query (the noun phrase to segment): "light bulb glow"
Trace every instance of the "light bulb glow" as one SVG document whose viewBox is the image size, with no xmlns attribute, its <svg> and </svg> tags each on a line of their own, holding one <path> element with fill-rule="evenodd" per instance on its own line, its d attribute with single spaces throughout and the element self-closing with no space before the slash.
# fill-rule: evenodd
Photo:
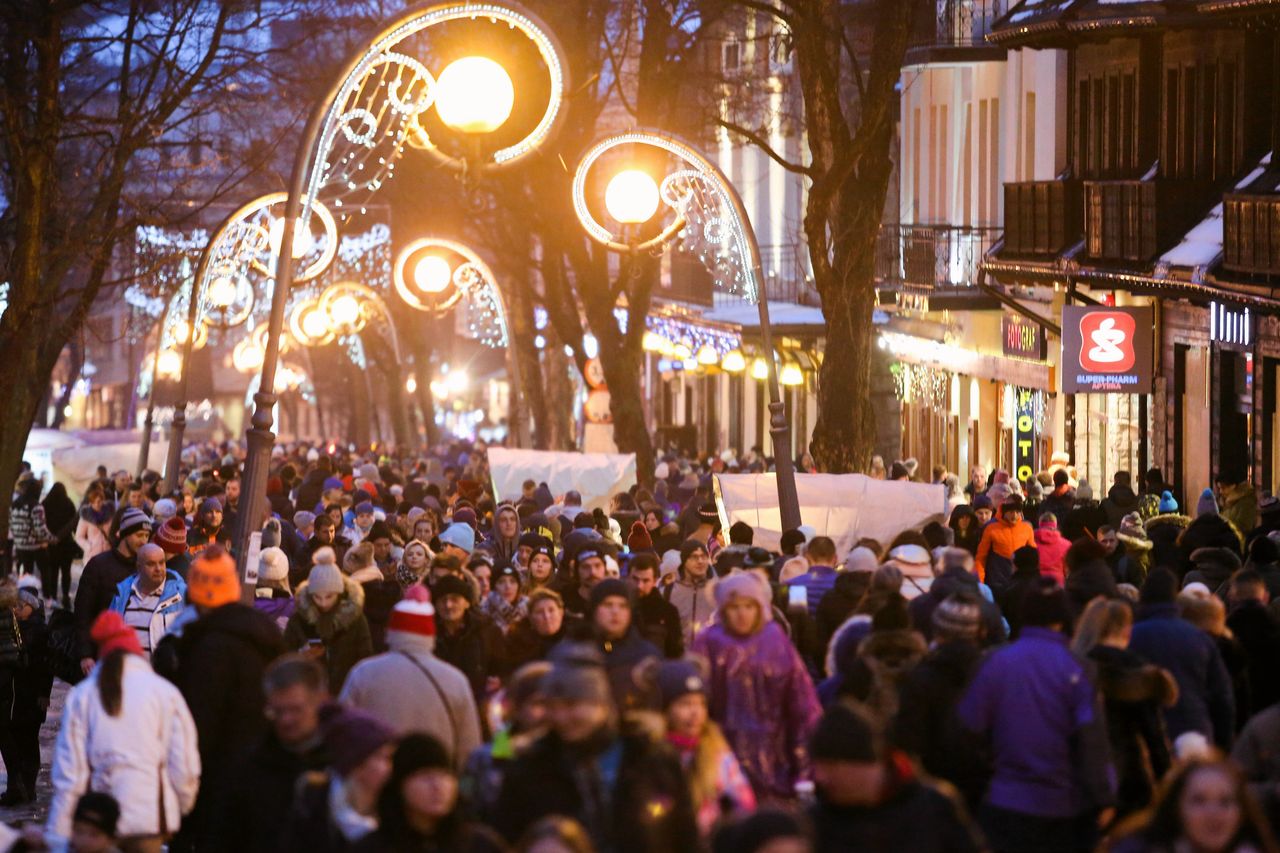
<svg viewBox="0 0 1280 853">
<path fill-rule="evenodd" d="M 767 363 L 763 357 L 757 357 L 752 364 L 752 377 L 757 380 L 765 380 L 768 376 L 768 367 Z"/>
<path fill-rule="evenodd" d="M 719 362 L 719 357 L 714 347 L 709 344 L 704 344 L 697 350 L 696 357 L 698 363 L 705 366 L 713 365 Z"/>
<path fill-rule="evenodd" d="M 314 248 L 314 238 L 309 229 L 304 226 L 300 219 L 295 222 L 293 238 L 292 256 L 295 260 L 303 257 Z M 268 233 L 269 242 L 273 256 L 279 256 L 281 249 L 285 222 L 285 218 L 278 218 L 271 222 Z"/>
<path fill-rule="evenodd" d="M 332 301 L 329 307 L 330 318 L 336 327 L 347 328 L 353 326 L 358 322 L 361 312 L 361 306 L 354 296 L 342 295 Z"/>
<path fill-rule="evenodd" d="M 643 336 L 642 343 L 642 348 L 647 351 L 652 352 L 662 352 L 663 347 L 666 342 L 662 336 L 652 331 L 646 331 Z"/>
<path fill-rule="evenodd" d="M 219 275 L 210 282 L 206 293 L 206 297 L 209 304 L 216 309 L 226 309 L 234 303 L 237 295 L 236 284 L 229 275 Z"/>
<path fill-rule="evenodd" d="M 439 255 L 427 255 L 418 261 L 414 269 L 414 281 L 416 285 L 422 292 L 432 294 L 439 294 L 449 287 L 452 281 L 453 271 L 448 261 Z"/>
<path fill-rule="evenodd" d="M 692 356 L 692 348 L 687 344 L 682 342 L 675 345 L 673 349 L 673 355 L 678 359 L 683 360 L 689 360 Z"/>
<path fill-rule="evenodd" d="M 322 339 L 328 331 L 324 316 L 318 310 L 312 309 L 304 314 L 302 318 L 301 326 L 307 337 L 315 340 Z"/>
<path fill-rule="evenodd" d="M 589 333 L 583 336 L 582 342 L 583 352 L 587 359 L 593 359 L 597 357 L 599 349 L 597 339 Z"/>
<path fill-rule="evenodd" d="M 803 384 L 804 379 L 803 374 L 799 366 L 793 363 L 789 363 L 784 365 L 779 375 L 779 384 L 786 386 L 798 386 Z"/>
<path fill-rule="evenodd" d="M 445 379 L 445 384 L 448 391 L 455 394 L 463 392 L 467 390 L 469 383 L 469 378 L 467 374 L 464 370 L 459 369 L 450 372 Z"/>
<path fill-rule="evenodd" d="M 157 365 L 157 373 L 160 377 L 171 378 L 177 377 L 180 373 L 182 360 L 180 354 L 174 350 L 170 349 L 166 349 L 160 353 Z"/>
<path fill-rule="evenodd" d="M 742 352 L 735 349 L 726 354 L 721 363 L 721 368 L 727 372 L 736 373 L 743 371 L 746 367 L 746 361 Z"/>
<path fill-rule="evenodd" d="M 640 224 L 646 222 L 654 216 L 660 204 L 660 195 L 658 186 L 654 179 L 642 170 L 631 169 L 620 171 L 610 180 L 605 190 L 605 208 L 617 222 L 624 224 Z"/>
<path fill-rule="evenodd" d="M 405 385 L 406 392 L 410 394 L 415 394 L 417 390 L 417 381 L 415 376 L 411 375 L 407 378 Z"/>
<path fill-rule="evenodd" d="M 455 60 L 442 71 L 437 81 L 435 104 L 440 119 L 450 128 L 460 133 L 473 134 L 491 133 L 503 125 L 511 115 L 515 97 L 514 86 L 508 73 L 500 64 L 486 57 L 472 56 Z"/>
</svg>

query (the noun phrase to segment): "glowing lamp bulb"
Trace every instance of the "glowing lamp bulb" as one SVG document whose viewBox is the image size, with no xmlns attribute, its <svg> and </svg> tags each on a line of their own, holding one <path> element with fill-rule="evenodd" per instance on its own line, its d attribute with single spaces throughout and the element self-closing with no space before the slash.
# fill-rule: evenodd
<svg viewBox="0 0 1280 853">
<path fill-rule="evenodd" d="M 701 365 L 708 366 L 716 364 L 720 359 L 714 347 L 709 344 L 704 344 L 697 350 L 696 357 L 697 362 Z"/>
<path fill-rule="evenodd" d="M 175 377 L 179 374 L 181 367 L 181 356 L 175 351 L 171 349 L 167 349 L 161 352 L 157 364 L 157 375 L 167 377 Z"/>
<path fill-rule="evenodd" d="M 302 222 L 299 220 L 295 222 L 293 238 L 292 257 L 297 260 L 310 252 L 314 245 L 314 239 L 309 229 L 303 226 Z M 268 232 L 268 238 L 273 256 L 279 256 L 281 249 L 285 220 L 277 217 L 272 223 Z"/>
<path fill-rule="evenodd" d="M 406 392 L 410 394 L 415 394 L 417 390 L 417 379 L 412 375 L 407 378 L 405 385 Z"/>
<path fill-rule="evenodd" d="M 234 303 L 237 293 L 237 286 L 230 276 L 224 275 L 219 275 L 210 282 L 207 293 L 207 298 L 210 305 L 217 309 L 226 309 Z"/>
<path fill-rule="evenodd" d="M 416 265 L 414 271 L 414 281 L 418 288 L 425 293 L 438 294 L 444 291 L 451 283 L 453 272 L 449 262 L 444 258 L 437 255 L 426 255 Z"/>
<path fill-rule="evenodd" d="M 646 331 L 643 336 L 642 343 L 642 348 L 647 351 L 652 352 L 660 352 L 662 351 L 665 340 L 661 335 L 651 331 Z"/>
<path fill-rule="evenodd" d="M 333 300 L 330 306 L 330 316 L 334 324 L 339 327 L 351 327 L 358 321 L 360 314 L 360 305 L 354 297 L 349 295 L 343 295 Z"/>
<path fill-rule="evenodd" d="M 752 368 L 752 375 L 755 380 L 765 380 L 768 376 L 768 366 L 766 361 L 762 357 L 758 357 L 753 361 Z"/>
<path fill-rule="evenodd" d="M 798 386 L 803 384 L 803 375 L 801 369 L 795 364 L 789 364 L 784 365 L 779 375 L 779 383 L 785 386 Z"/>
<path fill-rule="evenodd" d="M 313 308 L 312 310 L 306 312 L 301 319 L 301 326 L 302 330 L 307 337 L 313 340 L 318 340 L 323 339 L 328 331 L 327 325 L 324 316 L 320 311 Z"/>
<path fill-rule="evenodd" d="M 646 222 L 656 214 L 660 203 L 659 187 L 653 178 L 643 171 L 631 169 L 619 172 L 608 183 L 605 193 L 605 206 L 610 215 L 618 222 L 624 224 L 640 224 Z"/>
<path fill-rule="evenodd" d="M 492 59 L 480 56 L 472 56 L 455 60 L 442 71 L 437 81 L 435 104 L 439 116 L 445 125 L 458 132 L 469 134 L 484 134 L 493 132 L 503 125 L 511 115 L 515 95 L 512 80 L 504 68 Z"/>
<path fill-rule="evenodd" d="M 721 363 L 721 368 L 727 372 L 736 373 L 743 371 L 746 367 L 746 361 L 742 352 L 735 349 L 726 354 Z"/>
<path fill-rule="evenodd" d="M 447 388 L 450 392 L 459 393 L 466 391 L 469 383 L 469 379 L 466 372 L 462 370 L 456 370 L 450 372 L 445 379 Z"/>
</svg>

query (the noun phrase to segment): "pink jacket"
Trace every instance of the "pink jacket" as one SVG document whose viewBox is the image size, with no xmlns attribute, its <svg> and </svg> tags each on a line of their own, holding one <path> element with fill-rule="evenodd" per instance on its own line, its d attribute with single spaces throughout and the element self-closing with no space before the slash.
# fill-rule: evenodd
<svg viewBox="0 0 1280 853">
<path fill-rule="evenodd" d="M 1041 574 L 1055 579 L 1059 585 L 1065 585 L 1065 571 L 1064 558 L 1071 543 L 1061 535 L 1057 529 L 1049 528 L 1037 528 L 1034 535 L 1039 553 Z"/>
</svg>

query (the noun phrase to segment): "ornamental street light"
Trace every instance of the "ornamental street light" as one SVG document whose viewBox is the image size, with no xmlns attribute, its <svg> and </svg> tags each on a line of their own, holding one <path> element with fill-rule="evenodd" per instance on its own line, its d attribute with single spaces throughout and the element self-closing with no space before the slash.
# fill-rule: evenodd
<svg viewBox="0 0 1280 853">
<path fill-rule="evenodd" d="M 256 295 L 248 273 L 270 274 L 270 264 L 284 241 L 271 235 L 278 231 L 282 238 L 284 229 L 279 216 L 287 199 L 285 193 L 272 193 L 253 200 L 232 212 L 214 231 L 202 251 L 196 270 L 186 291 L 187 318 L 177 326 L 176 343 L 181 346 L 177 376 L 178 385 L 165 474 L 165 491 L 170 494 L 177 489 L 186 422 L 186 410 L 189 393 L 189 369 L 192 351 L 201 347 L 207 334 L 207 323 L 226 329 L 245 323 L 252 311 Z M 323 229 L 323 241 L 308 231 L 305 239 L 291 237 L 291 244 L 306 267 L 299 273 L 299 280 L 308 280 L 320 275 L 336 256 L 337 240 L 336 222 L 328 210 L 317 202 L 315 224 Z M 197 329 L 196 335 L 187 334 L 189 329 Z"/>
<path fill-rule="evenodd" d="M 348 63 L 313 110 L 298 142 L 279 245 L 291 247 L 296 226 L 305 226 L 316 211 L 321 194 L 337 209 L 358 194 L 374 194 L 392 174 L 406 143 L 470 175 L 506 168 L 538 148 L 559 126 L 566 87 L 564 54 L 543 23 L 517 4 L 456 0 L 409 10 L 387 26 Z M 519 33 L 532 42 L 547 70 L 550 84 L 547 106 L 530 131 L 517 141 L 481 157 L 479 135 L 504 123 L 514 103 L 514 86 L 509 89 L 487 64 L 471 61 L 440 82 L 413 54 L 415 37 L 440 24 L 458 21 L 486 21 Z M 266 351 L 247 442 L 241 509 L 234 543 L 241 576 L 246 578 L 251 538 L 263 520 L 273 434 L 274 381 L 279 359 L 278 341 L 298 263 L 281 251 L 277 254 Z M 461 160 L 439 149 L 419 121 L 433 104 L 447 128 L 467 136 L 469 156 Z M 246 600 L 252 595 L 252 584 L 244 584 Z M 438 112 L 443 97 L 444 113 Z"/>
<path fill-rule="evenodd" d="M 674 135 L 652 130 L 636 130 L 602 139 L 590 147 L 576 167 L 573 182 L 573 203 L 578 219 L 591 238 L 611 250 L 632 255 L 659 250 L 677 239 L 696 254 L 722 287 L 738 292 L 758 306 L 764 356 L 752 364 L 752 375 L 767 380 L 769 391 L 770 428 L 775 456 L 777 485 L 782 530 L 796 529 L 801 523 L 789 428 L 780 388 L 778 356 L 774 349 L 759 246 L 740 196 L 722 171 L 691 145 Z M 592 212 L 585 195 L 589 174 L 604 155 L 635 148 L 658 150 L 677 163 L 660 182 L 636 167 L 619 168 L 606 184 L 604 206 L 609 217 L 620 227 L 620 235 L 601 223 Z M 641 238 L 639 228 L 653 219 L 664 205 L 675 215 L 654 237 Z M 684 342 L 672 346 L 672 355 L 687 361 L 694 353 Z M 726 370 L 744 370 L 746 362 L 740 352 L 732 361 L 726 356 Z"/>
</svg>

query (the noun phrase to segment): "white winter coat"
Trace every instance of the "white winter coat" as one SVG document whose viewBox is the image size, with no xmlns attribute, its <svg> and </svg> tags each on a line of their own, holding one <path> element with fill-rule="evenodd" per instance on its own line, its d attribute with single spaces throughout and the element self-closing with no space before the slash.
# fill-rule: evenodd
<svg viewBox="0 0 1280 853">
<path fill-rule="evenodd" d="M 153 671 L 145 659 L 129 653 L 124 662 L 121 711 L 117 717 L 110 717 L 102 707 L 97 681 L 101 664 L 68 694 L 57 739 L 51 772 L 54 794 L 46 827 L 46 839 L 55 848 L 65 844 L 70 835 L 73 811 L 80 796 L 88 790 L 110 793 L 120 804 L 119 836 L 173 834 L 195 802 L 201 776 L 196 728 L 180 691 Z"/>
</svg>

